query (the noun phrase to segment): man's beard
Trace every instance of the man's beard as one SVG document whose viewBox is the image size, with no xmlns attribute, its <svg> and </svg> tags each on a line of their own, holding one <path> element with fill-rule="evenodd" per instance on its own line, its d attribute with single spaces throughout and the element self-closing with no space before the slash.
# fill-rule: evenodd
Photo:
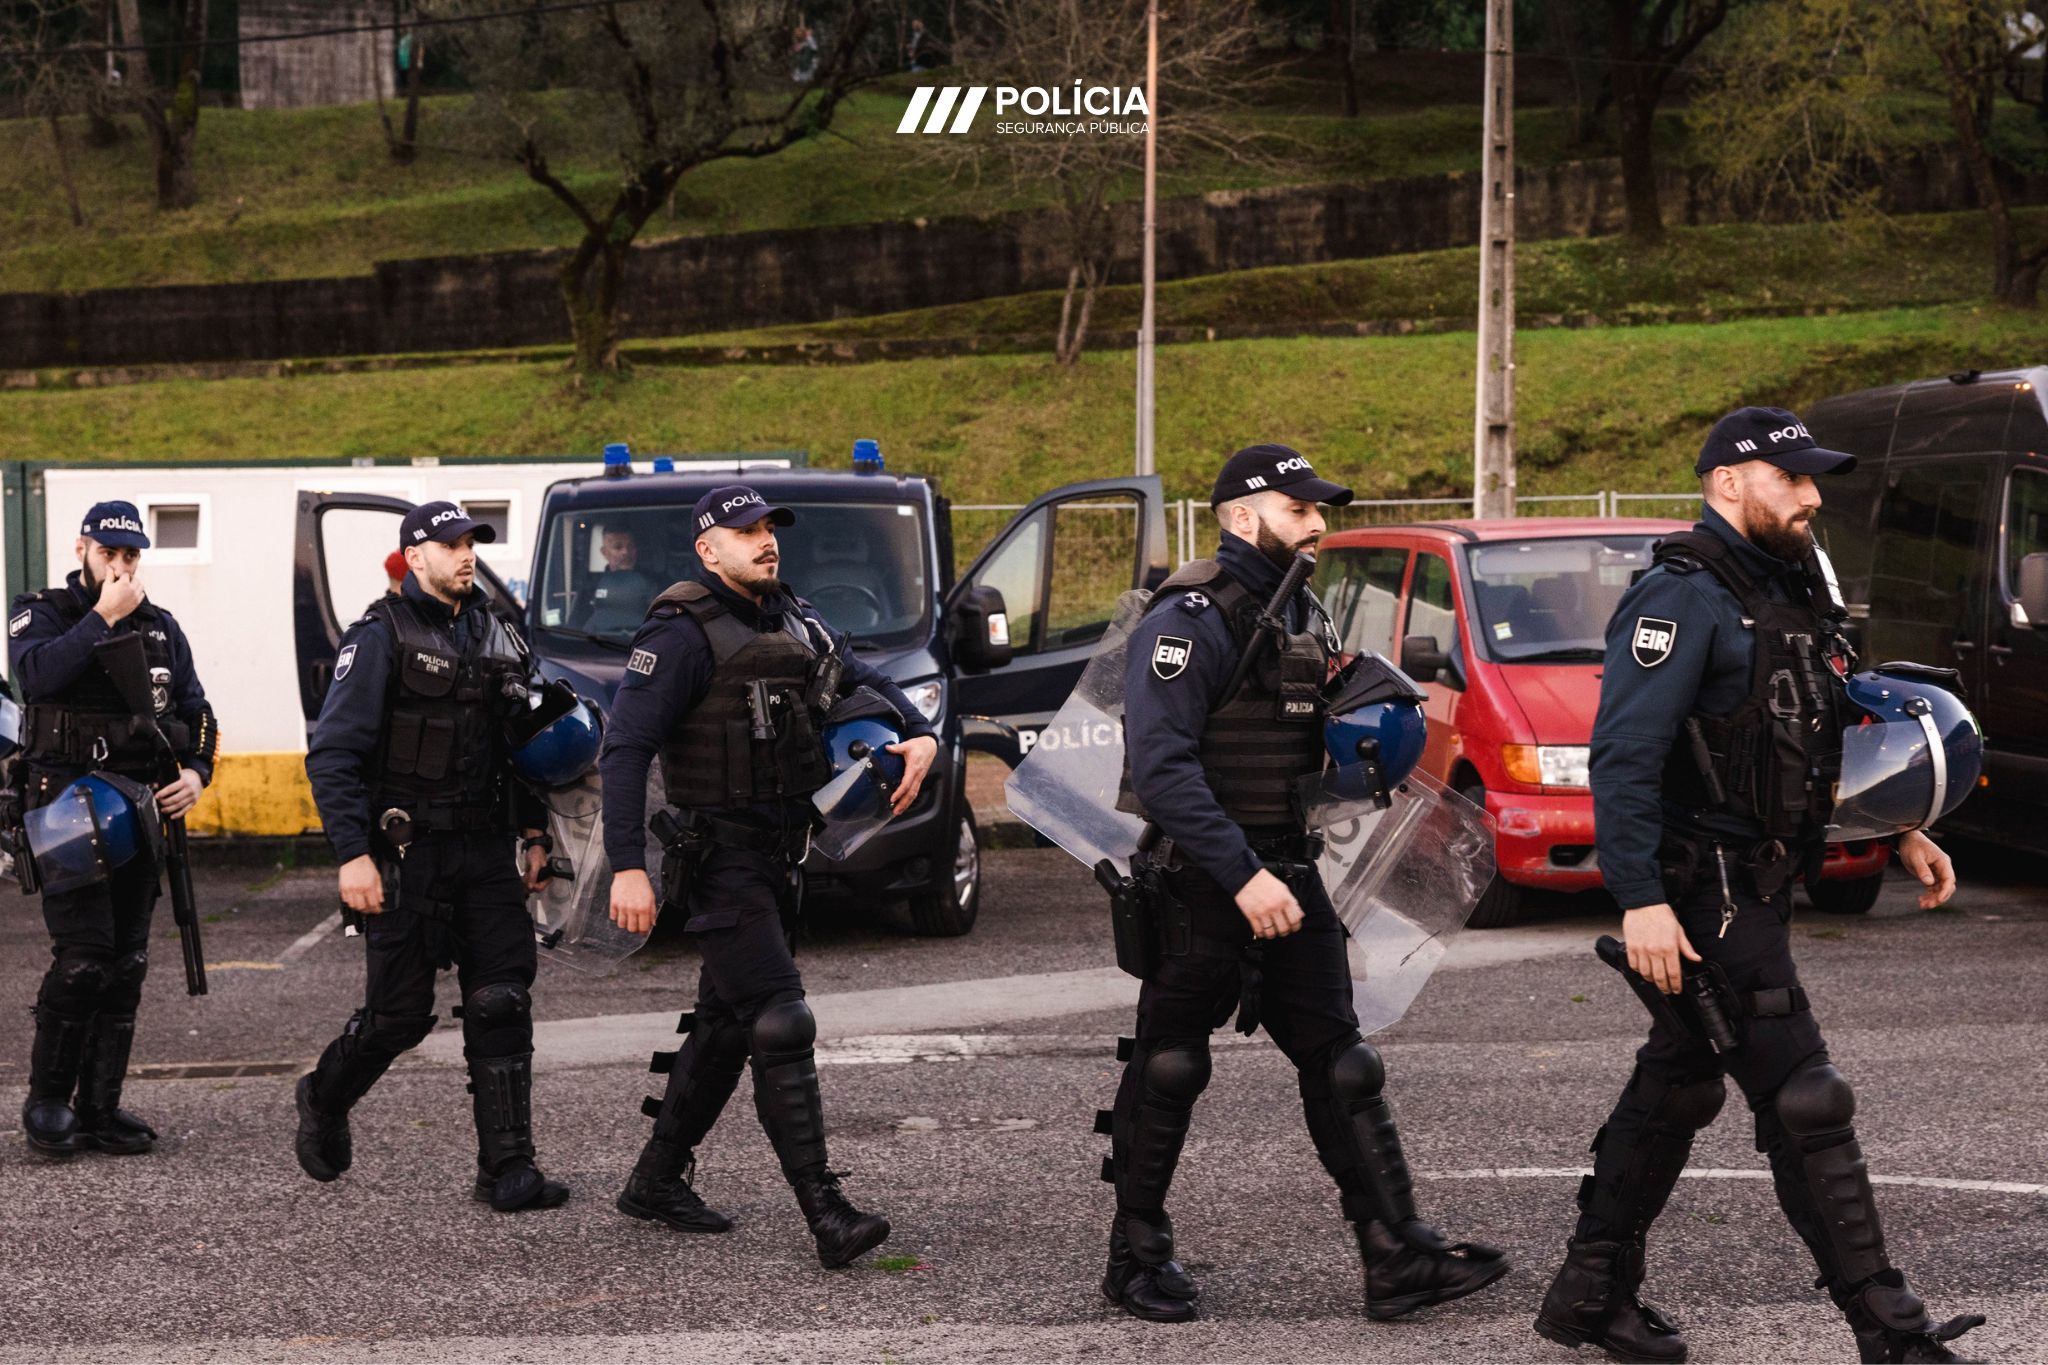
<svg viewBox="0 0 2048 1365">
<path fill-rule="evenodd" d="M 424 585 L 432 595 L 459 600 L 470 594 L 474 585 L 474 576 L 468 585 L 460 584 L 452 575 L 445 578 L 427 569 L 421 576 L 425 579 Z"/>
<path fill-rule="evenodd" d="M 1747 508 L 1745 519 L 1748 525 L 1748 537 L 1759 549 L 1776 558 L 1792 563 L 1803 562 L 1811 545 L 1810 521 L 1772 521 L 1768 513 L 1757 507 Z"/>
<path fill-rule="evenodd" d="M 1262 519 L 1257 526 L 1255 544 L 1257 549 L 1283 571 L 1291 567 L 1298 550 L 1309 548 L 1315 543 L 1313 537 L 1298 543 L 1287 542 L 1273 532 Z"/>
<path fill-rule="evenodd" d="M 776 564 L 764 565 L 750 562 L 744 568 L 743 572 L 733 575 L 740 586 L 758 595 L 765 596 L 778 592 L 782 586 L 779 576 L 779 559 Z"/>
<path fill-rule="evenodd" d="M 104 585 L 104 580 L 95 576 L 90 559 L 81 557 L 80 564 L 80 581 L 85 590 L 88 607 L 96 604 Z"/>
</svg>

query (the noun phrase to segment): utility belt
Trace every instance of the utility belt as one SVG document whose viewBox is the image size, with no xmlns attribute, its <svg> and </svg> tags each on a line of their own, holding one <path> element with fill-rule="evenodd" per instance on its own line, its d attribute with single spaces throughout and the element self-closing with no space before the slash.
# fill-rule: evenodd
<svg viewBox="0 0 2048 1365">
<path fill-rule="evenodd" d="M 377 828 L 394 850 L 402 851 L 414 839 L 427 834 L 462 832 L 510 833 L 505 802 L 495 797 L 481 800 L 441 799 L 421 800 L 403 795 L 374 797 L 371 804 Z"/>
<path fill-rule="evenodd" d="M 1724 893 L 1724 900 L 1731 900 L 1733 890 L 1746 890 L 1765 900 L 1774 897 L 1796 877 L 1808 874 L 1822 851 L 1818 844 L 1809 849 L 1773 838 L 1754 839 L 1678 831 L 1665 828 L 1657 857 L 1668 904 L 1675 906 L 1702 887 L 1711 886 Z"/>
<path fill-rule="evenodd" d="M 1107 858 L 1094 868 L 1097 881 L 1110 896 L 1113 939 L 1118 967 L 1141 980 L 1154 974 L 1162 957 L 1185 956 L 1199 947 L 1216 956 L 1237 954 L 1244 946 L 1235 939 L 1214 939 L 1195 933 L 1190 904 L 1169 887 L 1167 875 L 1184 865 L 1172 838 L 1162 837 L 1148 849 L 1134 854 L 1129 877 L 1119 873 Z M 1289 829 L 1263 832 L 1247 830 L 1247 841 L 1266 869 L 1287 884 L 1300 900 L 1307 894 L 1307 881 L 1313 878 L 1325 844 L 1321 833 Z"/>
<path fill-rule="evenodd" d="M 182 752 L 189 740 L 189 727 L 172 717 L 153 718 L 124 713 L 94 713 L 67 707 L 33 703 L 23 708 L 21 739 L 25 759 L 31 766 L 150 770 L 160 761 L 155 736 L 160 727 L 173 749 Z"/>
<path fill-rule="evenodd" d="M 792 871 L 807 858 L 810 849 L 811 829 L 807 824 L 784 830 L 767 829 L 687 808 L 665 807 L 649 819 L 649 828 L 661 845 L 663 852 L 660 905 L 663 910 L 682 911 L 696 867 L 713 848 L 733 848 L 767 857 L 779 857 L 788 860 Z"/>
</svg>

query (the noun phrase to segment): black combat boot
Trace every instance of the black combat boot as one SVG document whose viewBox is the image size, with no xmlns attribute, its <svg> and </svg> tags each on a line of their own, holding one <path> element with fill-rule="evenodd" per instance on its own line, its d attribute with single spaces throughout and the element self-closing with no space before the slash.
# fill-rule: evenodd
<svg viewBox="0 0 2048 1365">
<path fill-rule="evenodd" d="M 132 1049 L 136 1023 L 134 1014 L 110 1014 L 103 1011 L 96 1016 L 80 1068 L 75 1108 L 81 1145 L 115 1156 L 149 1153 L 158 1135 L 153 1128 L 140 1118 L 119 1106 Z"/>
<path fill-rule="evenodd" d="M 1176 1258 L 1171 1220 L 1163 1214 L 1152 1220 L 1119 1212 L 1113 1221 L 1107 1267 L 1102 1286 L 1104 1296 L 1133 1316 L 1150 1322 L 1173 1323 L 1192 1321 L 1197 1315 L 1198 1287 Z"/>
<path fill-rule="evenodd" d="M 817 1245 L 819 1263 L 827 1269 L 842 1267 L 882 1243 L 889 1235 L 892 1227 L 885 1216 L 861 1212 L 845 1198 L 839 1184 L 839 1173 L 828 1170 L 793 1182 L 794 1193 Z"/>
<path fill-rule="evenodd" d="M 568 1187 L 545 1178 L 535 1165 L 531 1128 L 531 1054 L 469 1059 L 478 1143 L 478 1170 L 473 1196 L 499 1212 L 547 1210 L 561 1206 L 569 1197 Z"/>
<path fill-rule="evenodd" d="M 85 1144 L 72 1101 L 90 1031 L 90 1020 L 59 1013 L 45 1004 L 36 1008 L 36 1030 L 32 1048 L 28 1092 L 22 1110 L 23 1133 L 31 1150 L 45 1157 L 63 1158 L 80 1151 Z"/>
<path fill-rule="evenodd" d="M 1965 1360 L 1948 1349 L 1945 1344 L 1985 1322 L 1983 1314 L 1962 1314 L 1938 1325 L 1933 1322 L 1922 1301 L 1907 1285 L 1903 1273 L 1891 1268 L 1849 1295 L 1842 1306 L 1856 1337 L 1861 1362 L 1959 1362 Z"/>
<path fill-rule="evenodd" d="M 1663 1312 L 1640 1301 L 1638 1295 L 1644 1274 L 1644 1249 L 1638 1244 L 1574 1239 L 1568 1242 L 1567 1256 L 1546 1294 L 1534 1327 L 1540 1335 L 1566 1346 L 1594 1345 L 1618 1361 L 1673 1365 L 1686 1360 L 1688 1348 L 1677 1323 Z"/>
<path fill-rule="evenodd" d="M 322 1109 L 315 1100 L 315 1071 L 300 1077 L 295 1092 L 298 1126 L 295 1138 L 295 1155 L 301 1167 L 311 1178 L 324 1183 L 335 1180 L 352 1165 L 352 1137 L 346 1109 L 335 1112 Z"/>
<path fill-rule="evenodd" d="M 655 1137 L 647 1142 L 615 1206 L 630 1217 L 660 1222 L 681 1232 L 713 1234 L 731 1231 L 731 1219 L 707 1206 L 691 1185 L 696 1163 L 690 1149 Z"/>
<path fill-rule="evenodd" d="M 1447 1244 L 1436 1230 L 1413 1218 L 1396 1230 L 1377 1219 L 1366 1219 L 1353 1223 L 1365 1271 L 1367 1313 L 1378 1321 L 1396 1318 L 1417 1309 L 1462 1298 L 1499 1279 L 1510 1267 L 1503 1251 L 1481 1243 Z"/>
</svg>

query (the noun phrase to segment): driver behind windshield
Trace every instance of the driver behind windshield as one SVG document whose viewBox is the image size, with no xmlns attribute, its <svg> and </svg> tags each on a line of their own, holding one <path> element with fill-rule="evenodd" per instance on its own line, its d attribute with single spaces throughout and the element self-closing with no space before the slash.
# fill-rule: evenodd
<svg viewBox="0 0 2048 1365">
<path fill-rule="evenodd" d="M 596 635 L 615 634 L 629 635 L 640 626 L 657 591 L 663 586 L 638 568 L 638 549 L 633 532 L 623 528 L 606 528 L 601 533 L 599 550 L 607 568 L 594 576 L 582 619 L 573 623 L 577 628 Z"/>
</svg>

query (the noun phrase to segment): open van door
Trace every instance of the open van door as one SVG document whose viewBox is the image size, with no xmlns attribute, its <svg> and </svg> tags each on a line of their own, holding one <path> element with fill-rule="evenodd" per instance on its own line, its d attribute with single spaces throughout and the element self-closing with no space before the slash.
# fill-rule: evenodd
<svg viewBox="0 0 2048 1365">
<path fill-rule="evenodd" d="M 341 633 L 385 593 L 383 561 L 398 544 L 401 520 L 416 505 L 404 499 L 369 493 L 306 491 L 298 497 L 294 560 L 294 634 L 303 714 L 309 723 L 317 717 L 330 682 Z M 520 602 L 479 558 L 476 581 L 490 608 L 523 635 Z"/>
<path fill-rule="evenodd" d="M 1013 765 L 1066 698 L 1111 622 L 1119 595 L 1131 589 L 1156 587 L 1171 570 L 1162 485 L 1155 475 L 1071 483 L 1040 496 L 1015 517 L 977 557 L 948 594 L 945 605 L 949 622 L 978 587 L 999 591 L 1007 614 L 1010 663 L 982 673 L 960 672 L 954 682 L 957 712 L 965 718 L 983 717 L 1023 731 L 1023 747 L 1009 752 L 1006 743 L 977 743 L 970 725 L 969 747 L 999 752 Z"/>
</svg>

